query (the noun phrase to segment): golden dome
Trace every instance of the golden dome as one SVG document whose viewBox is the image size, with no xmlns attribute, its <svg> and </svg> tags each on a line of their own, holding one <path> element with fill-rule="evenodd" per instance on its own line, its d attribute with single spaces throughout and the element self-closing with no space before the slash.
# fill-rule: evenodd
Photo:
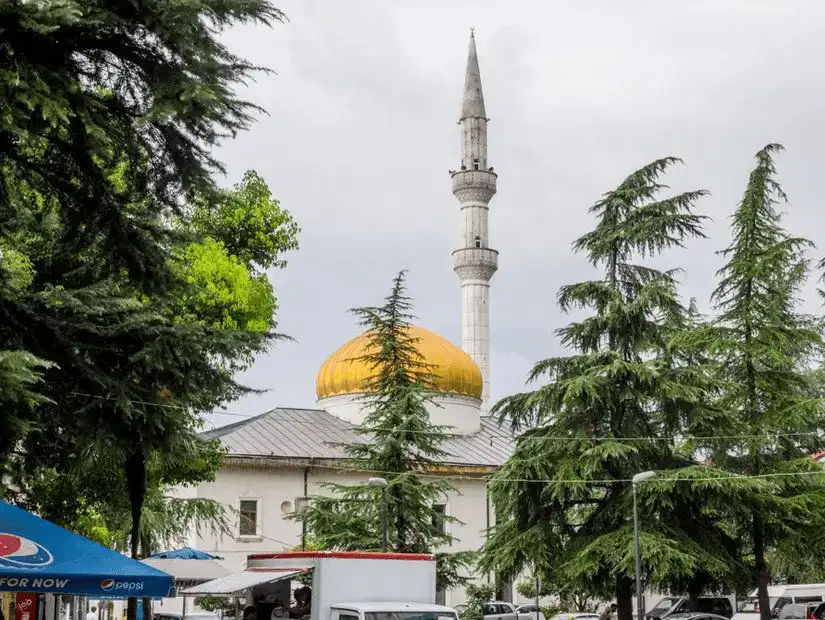
<svg viewBox="0 0 825 620">
<path fill-rule="evenodd" d="M 433 380 L 437 391 L 441 393 L 450 393 L 480 398 L 482 394 L 482 376 L 479 367 L 464 351 L 443 337 L 431 331 L 415 326 L 410 326 L 410 335 L 418 340 L 415 344 L 425 363 L 432 366 Z M 349 341 L 328 357 L 319 370 L 316 381 L 316 394 L 319 399 L 338 395 L 364 393 L 370 380 L 375 374 L 375 369 L 371 365 L 360 358 L 367 353 L 368 336 L 364 333 Z"/>
</svg>

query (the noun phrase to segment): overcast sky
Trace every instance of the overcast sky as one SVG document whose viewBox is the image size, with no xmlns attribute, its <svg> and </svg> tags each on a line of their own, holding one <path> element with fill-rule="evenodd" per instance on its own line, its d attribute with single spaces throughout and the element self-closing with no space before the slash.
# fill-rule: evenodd
<svg viewBox="0 0 825 620">
<path fill-rule="evenodd" d="M 788 150 L 778 161 L 780 179 L 790 197 L 786 227 L 825 248 L 822 208 L 825 79 L 819 59 L 825 57 L 825 3 L 811 0 L 632 0 L 499 2 L 480 0 L 275 0 L 290 21 L 273 29 L 251 26 L 231 30 L 224 39 L 234 52 L 278 72 L 261 78 L 244 93 L 271 114 L 219 151 L 229 170 L 226 184 L 237 182 L 246 169 L 256 169 L 301 226 L 300 250 L 290 255 L 287 269 L 271 274 L 280 303 L 278 325 L 297 342 L 280 345 L 242 377 L 247 384 L 270 392 L 234 403 L 212 421 L 221 424 L 277 406 L 312 407 L 315 401 L 315 374 L 327 355 L 359 332 L 347 309 L 382 301 L 397 270 L 409 268 L 409 287 L 421 324 L 460 344 L 460 287 L 449 256 L 459 240 L 459 205 L 452 195 L 448 170 L 459 166 L 459 113 L 470 25 L 475 27 L 489 125 L 489 160 L 499 175 L 498 193 L 490 207 L 490 244 L 501 252 L 491 291 L 492 355 L 491 387 L 494 400 L 521 389 L 530 364 L 560 351 L 553 331 L 567 321 L 554 302 L 559 285 L 591 276 L 584 257 L 571 254 L 570 243 L 593 225 L 586 208 L 634 169 L 660 156 L 677 155 L 687 163 L 667 178 L 675 190 L 706 188 L 713 193 L 699 208 L 713 219 L 710 238 L 664 258 L 667 267 L 683 267 L 683 295 L 706 305 L 719 259 L 714 252 L 728 244 L 727 219 L 740 197 L 756 151 L 769 142 L 781 142 Z"/>
</svg>

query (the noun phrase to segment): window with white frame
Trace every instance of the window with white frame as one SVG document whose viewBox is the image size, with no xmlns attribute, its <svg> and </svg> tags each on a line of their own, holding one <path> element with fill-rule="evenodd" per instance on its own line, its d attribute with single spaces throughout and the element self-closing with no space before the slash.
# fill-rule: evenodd
<svg viewBox="0 0 825 620">
<path fill-rule="evenodd" d="M 239 500 L 239 514 L 238 533 L 240 537 L 254 537 L 259 535 L 260 517 L 260 500 L 256 498 L 243 498 Z"/>
</svg>

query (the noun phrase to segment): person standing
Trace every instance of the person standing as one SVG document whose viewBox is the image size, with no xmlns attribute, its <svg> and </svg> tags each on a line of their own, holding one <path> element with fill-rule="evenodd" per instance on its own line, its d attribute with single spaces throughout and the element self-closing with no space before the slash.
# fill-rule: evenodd
<svg viewBox="0 0 825 620">
<path fill-rule="evenodd" d="M 92 606 L 89 611 L 86 615 L 86 620 L 98 620 L 98 619 L 97 612 L 96 614 L 97 608 L 94 606 Z"/>
</svg>

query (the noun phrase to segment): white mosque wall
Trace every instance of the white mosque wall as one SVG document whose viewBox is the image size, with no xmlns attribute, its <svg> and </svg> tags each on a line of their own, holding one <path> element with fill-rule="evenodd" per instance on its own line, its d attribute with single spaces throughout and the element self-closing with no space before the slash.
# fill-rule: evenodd
<svg viewBox="0 0 825 620">
<path fill-rule="evenodd" d="M 243 467 L 224 467 L 218 473 L 214 481 L 197 487 L 197 496 L 211 498 L 233 508 L 232 535 L 216 536 L 206 529 L 194 535 L 195 548 L 222 556 L 224 564 L 233 572 L 245 569 L 247 554 L 276 552 L 293 549 L 301 544 L 302 524 L 287 519 L 287 514 L 293 511 L 297 499 L 304 497 L 304 469 L 296 467 L 257 469 Z M 488 523 L 488 508 L 485 482 L 481 480 L 457 479 L 452 482 L 457 489 L 445 498 L 445 513 L 461 522 L 447 524 L 448 532 L 457 539 L 452 548 L 456 550 L 478 550 L 483 543 Z M 321 469 L 309 469 L 307 477 L 307 496 L 314 496 L 331 493 L 322 486 L 324 482 L 351 484 L 361 482 L 369 475 L 350 472 L 338 472 Z M 240 536 L 237 515 L 241 500 L 256 500 L 258 512 L 258 530 L 255 536 Z M 456 605 L 465 601 L 464 588 L 446 593 L 445 602 L 449 605 Z"/>
<path fill-rule="evenodd" d="M 480 430 L 481 420 L 481 400 L 472 397 L 455 394 L 439 394 L 427 406 L 432 424 L 439 426 L 448 426 L 453 428 L 449 432 L 460 434 L 471 434 Z M 317 401 L 317 407 L 325 410 L 336 417 L 357 425 L 363 422 L 365 415 L 365 407 L 364 394 L 345 394 L 321 399 Z"/>
</svg>

